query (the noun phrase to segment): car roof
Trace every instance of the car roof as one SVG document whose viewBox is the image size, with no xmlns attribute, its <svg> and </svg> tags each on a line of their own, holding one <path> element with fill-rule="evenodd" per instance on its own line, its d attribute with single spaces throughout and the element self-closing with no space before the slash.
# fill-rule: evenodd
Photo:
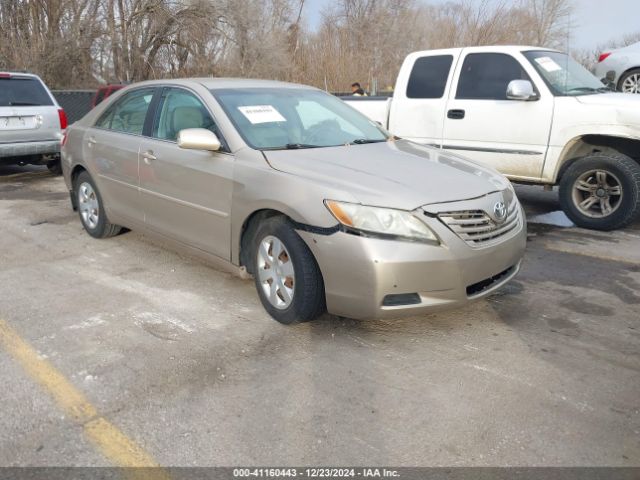
<svg viewBox="0 0 640 480">
<path fill-rule="evenodd" d="M 8 74 L 13 77 L 23 77 L 40 79 L 41 78 L 37 75 L 25 72 L 8 71 L 4 71 L 0 70 L 0 74 Z"/>
<path fill-rule="evenodd" d="M 222 89 L 245 88 L 287 88 L 316 89 L 310 86 L 280 81 L 272 80 L 237 78 L 224 78 L 202 77 L 184 78 L 147 81 L 131 84 L 136 86 L 149 85 L 178 85 L 189 86 L 195 84 L 199 84 L 208 89 Z"/>
<path fill-rule="evenodd" d="M 487 46 L 481 46 L 459 47 L 443 49 L 418 51 L 411 54 L 413 56 L 431 55 L 435 54 L 444 53 L 452 54 L 454 52 L 459 52 L 461 51 L 483 53 L 481 52 L 492 53 L 508 53 L 528 51 L 542 51 L 559 52 L 559 50 L 549 49 L 550 48 L 522 45 L 489 45 Z"/>
</svg>

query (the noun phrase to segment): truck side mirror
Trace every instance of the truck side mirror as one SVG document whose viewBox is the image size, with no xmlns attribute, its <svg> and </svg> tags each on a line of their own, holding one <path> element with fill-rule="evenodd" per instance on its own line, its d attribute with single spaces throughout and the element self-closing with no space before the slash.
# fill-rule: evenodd
<svg viewBox="0 0 640 480">
<path fill-rule="evenodd" d="M 535 92 L 532 83 L 528 80 L 512 80 L 508 85 L 506 94 L 506 98 L 510 100 L 527 101 L 533 100 L 537 100 L 538 96 Z"/>
</svg>

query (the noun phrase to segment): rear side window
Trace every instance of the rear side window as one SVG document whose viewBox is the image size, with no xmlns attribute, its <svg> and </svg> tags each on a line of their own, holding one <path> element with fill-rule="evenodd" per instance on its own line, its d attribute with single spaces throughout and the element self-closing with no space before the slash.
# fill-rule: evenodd
<svg viewBox="0 0 640 480">
<path fill-rule="evenodd" d="M 453 60 L 453 56 L 449 55 L 438 55 L 418 58 L 415 63 L 411 72 L 407 88 L 407 98 L 413 98 L 430 99 L 441 98 L 444 94 L 450 70 Z"/>
<path fill-rule="evenodd" d="M 126 94 L 107 109 L 98 120 L 95 125 L 97 127 L 127 133 L 142 135 L 147 112 L 153 96 L 153 89 L 142 89 L 133 91 Z"/>
<path fill-rule="evenodd" d="M 530 80 L 530 78 L 516 59 L 509 55 L 500 53 L 478 53 L 467 55 L 463 63 L 456 94 L 457 99 L 507 100 L 506 95 L 508 84 L 513 80 Z"/>
<path fill-rule="evenodd" d="M 38 79 L 32 78 L 9 77 L 11 78 L 0 78 L 0 107 L 13 106 L 52 106 L 53 102 L 42 83 Z"/>
</svg>

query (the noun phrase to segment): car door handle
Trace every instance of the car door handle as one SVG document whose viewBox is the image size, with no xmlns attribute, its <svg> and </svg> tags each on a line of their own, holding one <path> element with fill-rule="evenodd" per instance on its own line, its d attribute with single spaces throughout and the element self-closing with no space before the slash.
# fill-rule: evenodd
<svg viewBox="0 0 640 480">
<path fill-rule="evenodd" d="M 450 119 L 464 119 L 465 115 L 465 110 L 459 109 L 452 109 L 447 112 L 447 117 Z"/>
<path fill-rule="evenodd" d="M 142 154 L 143 159 L 146 164 L 150 164 L 151 161 L 153 161 L 157 160 L 157 158 L 150 149 Z"/>
<path fill-rule="evenodd" d="M 97 142 L 94 137 L 90 137 L 87 141 L 88 146 L 91 147 L 97 143 Z"/>
</svg>

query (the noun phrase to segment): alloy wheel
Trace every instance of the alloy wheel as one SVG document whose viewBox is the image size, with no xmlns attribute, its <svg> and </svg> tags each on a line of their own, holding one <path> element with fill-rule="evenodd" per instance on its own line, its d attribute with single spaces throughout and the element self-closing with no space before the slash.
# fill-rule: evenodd
<svg viewBox="0 0 640 480">
<path fill-rule="evenodd" d="M 640 73 L 635 73 L 630 75 L 623 81 L 621 90 L 625 93 L 633 93 L 637 94 L 640 93 Z"/>
<path fill-rule="evenodd" d="M 621 183 L 619 179 L 610 172 L 598 169 L 585 172 L 574 182 L 572 194 L 574 203 L 581 213 L 592 218 L 603 218 L 609 216 L 619 208 L 623 194 Z"/>
</svg>

